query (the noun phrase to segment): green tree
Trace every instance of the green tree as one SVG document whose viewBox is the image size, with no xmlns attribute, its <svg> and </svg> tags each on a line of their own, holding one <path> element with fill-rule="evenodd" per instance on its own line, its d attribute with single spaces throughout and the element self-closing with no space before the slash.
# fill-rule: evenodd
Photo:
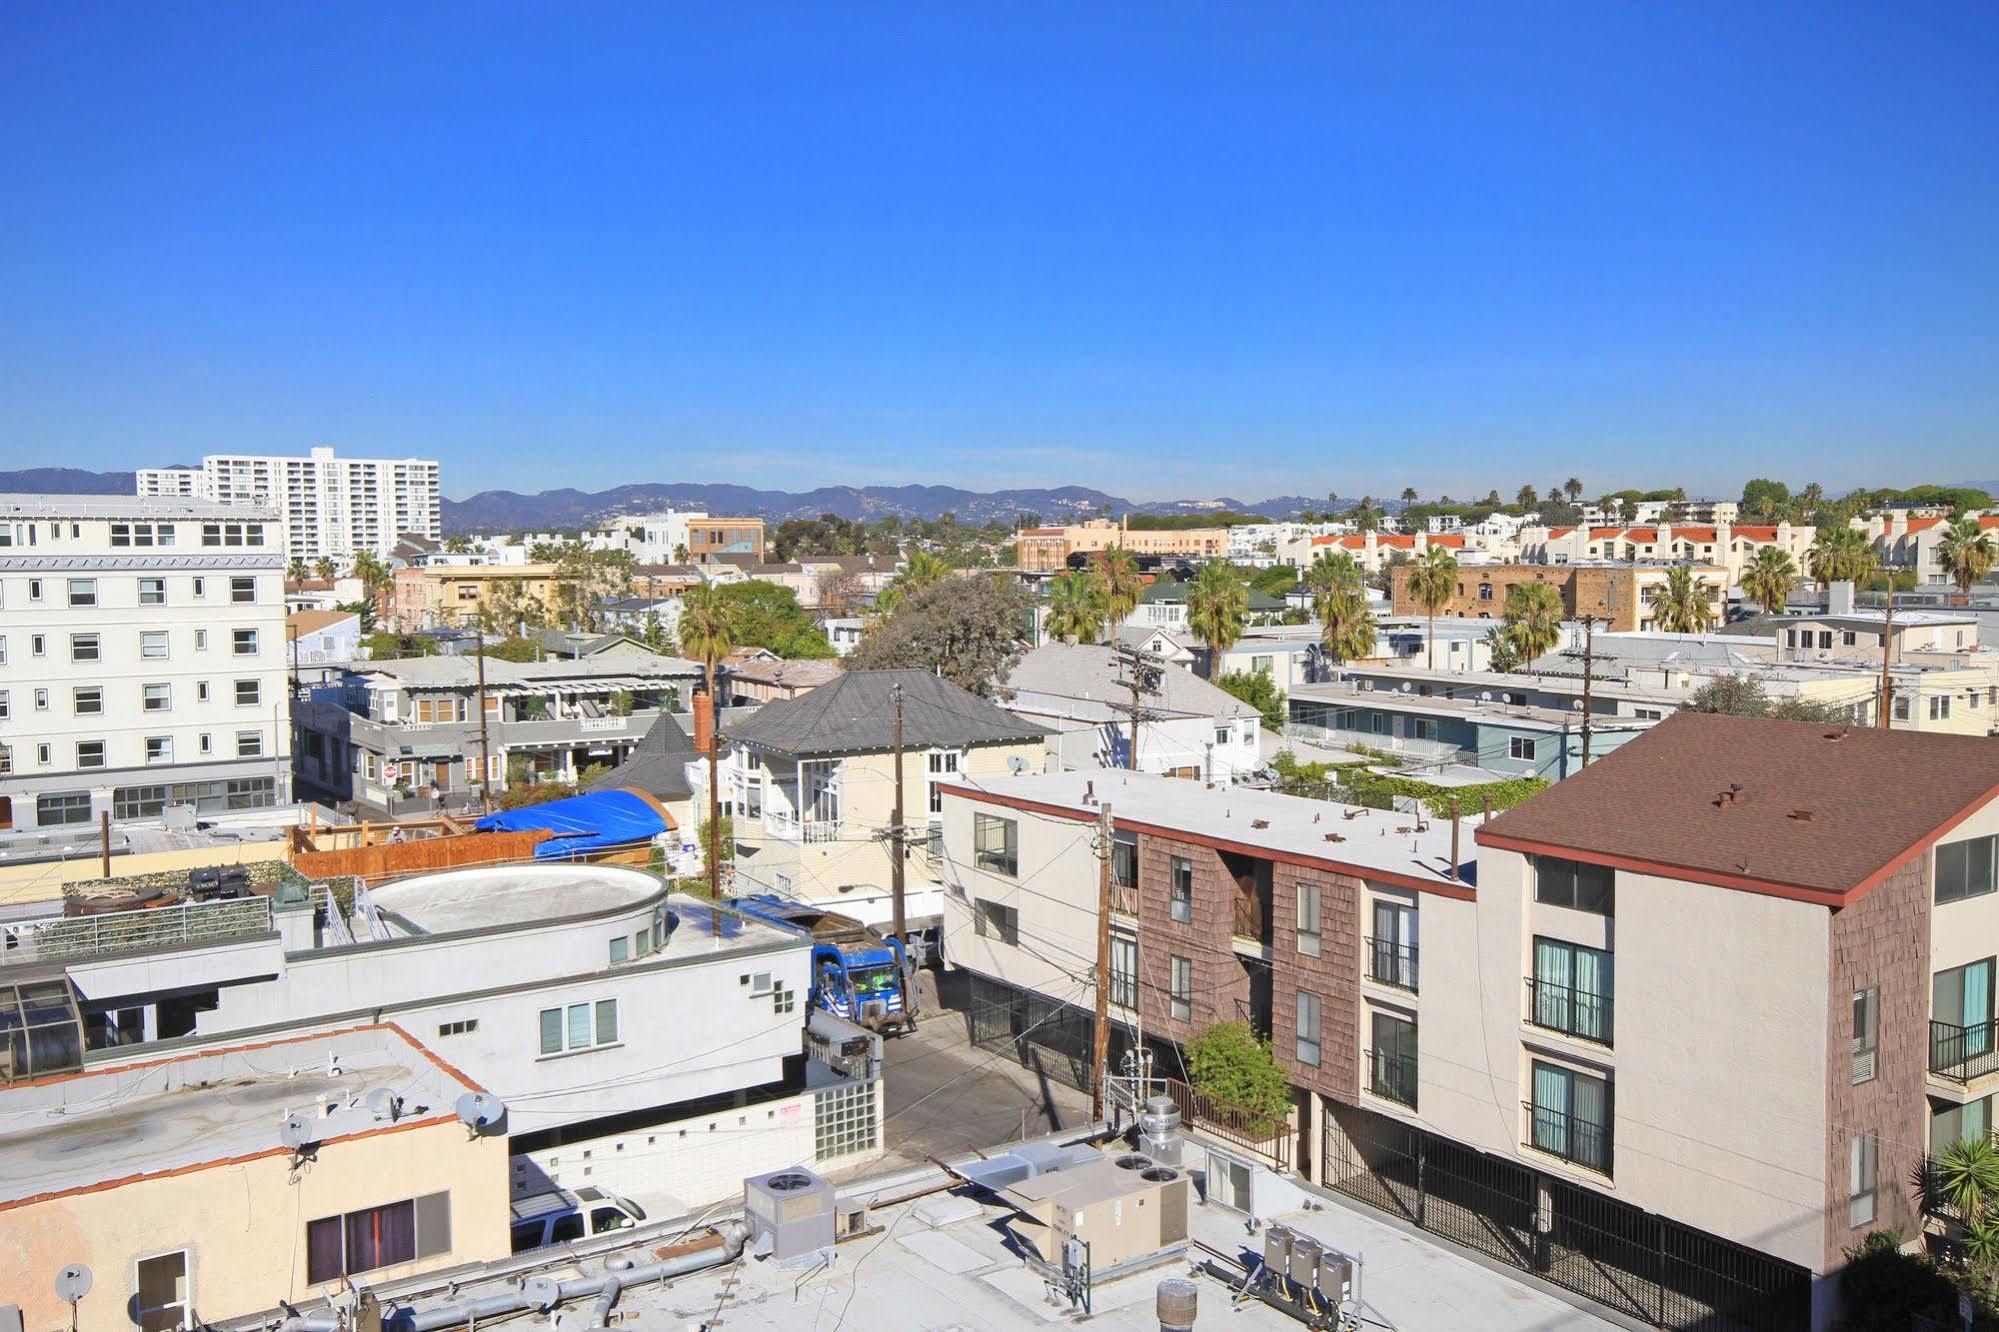
<svg viewBox="0 0 1999 1332">
<path fill-rule="evenodd" d="M 1740 502 L 1742 516 L 1759 521 L 1773 521 L 1782 514 L 1790 499 L 1790 491 L 1785 483 L 1765 478 L 1754 478 L 1745 483 Z"/>
<path fill-rule="evenodd" d="M 1279 1121 L 1286 1117 L 1290 1102 L 1289 1076 L 1275 1058 L 1270 1042 L 1256 1035 L 1245 1021 L 1228 1021 L 1208 1026 L 1187 1043 L 1185 1054 L 1193 1087 Z"/>
<path fill-rule="evenodd" d="M 1264 728 L 1281 732 L 1288 721 L 1288 702 L 1286 693 L 1278 688 L 1269 670 L 1224 673 L 1214 681 L 1217 686 L 1240 701 L 1258 709 Z"/>
<path fill-rule="evenodd" d="M 294 556 L 288 561 L 286 579 L 291 582 L 302 582 L 307 578 L 309 570 L 306 562 L 302 557 Z"/>
<path fill-rule="evenodd" d="M 1694 691 L 1683 705 L 1684 711 L 1746 717 L 1759 717 L 1824 724 L 1845 724 L 1851 720 L 1846 708 L 1840 704 L 1793 695 L 1774 700 L 1766 694 L 1759 679 L 1746 674 L 1729 674 L 1713 677 Z"/>
<path fill-rule="evenodd" d="M 1808 566 L 1814 579 L 1822 588 L 1838 581 L 1864 582 L 1880 570 L 1880 561 L 1872 542 L 1862 530 L 1845 526 L 1819 526 L 1808 557 Z"/>
<path fill-rule="evenodd" d="M 460 533 L 454 533 L 449 535 L 444 539 L 443 548 L 447 553 L 458 554 L 470 553 L 472 543 L 467 535 Z"/>
<path fill-rule="evenodd" d="M 1434 670 L 1434 622 L 1437 611 L 1447 604 L 1457 590 L 1458 561 L 1448 548 L 1430 545 L 1416 561 L 1408 581 L 1409 593 L 1426 612 L 1426 667 Z"/>
<path fill-rule="evenodd" d="M 877 618 L 846 664 L 853 670 L 916 669 L 931 671 L 973 693 L 989 697 L 1019 657 L 1022 638 L 1028 628 L 1028 606 L 1011 583 L 991 574 L 946 579 L 908 595 L 888 614 Z"/>
<path fill-rule="evenodd" d="M 1104 610 L 1109 626 L 1109 637 L 1113 646 L 1118 645 L 1121 625 L 1134 611 L 1142 595 L 1144 583 L 1131 552 L 1120 545 L 1114 544 L 1095 554 L 1092 575 L 1096 582 L 1098 600 Z"/>
<path fill-rule="evenodd" d="M 1233 566 L 1221 560 L 1212 560 L 1202 567 L 1187 590 L 1188 627 L 1206 643 L 1214 660 L 1240 639 L 1246 618 L 1249 600 L 1248 589 Z"/>
<path fill-rule="evenodd" d="M 1538 504 L 1538 493 L 1533 485 L 1522 485 L 1516 493 L 1516 503 L 1523 509 L 1532 509 Z"/>
<path fill-rule="evenodd" d="M 1051 637 L 1074 644 L 1094 644 L 1103 625 L 1103 610 L 1098 598 L 1096 581 L 1080 570 L 1070 570 L 1056 577 L 1049 583 L 1046 631 Z"/>
<path fill-rule="evenodd" d="M 1406 486 L 1402 491 L 1400 497 L 1405 504 L 1414 503 L 1419 499 L 1419 492 L 1414 486 Z"/>
<path fill-rule="evenodd" d="M 1696 577 L 1691 566 L 1679 565 L 1668 570 L 1665 585 L 1655 604 L 1658 622 L 1663 630 L 1670 633 L 1698 634 L 1712 625 L 1715 615 L 1710 597 L 1711 585 Z"/>
<path fill-rule="evenodd" d="M 1741 584 L 1746 593 L 1757 601 L 1766 613 L 1775 614 L 1782 612 L 1787 597 L 1797 579 L 1797 568 L 1789 553 L 1773 546 L 1765 546 L 1758 549 L 1742 573 Z"/>
<path fill-rule="evenodd" d="M 895 576 L 877 597 L 877 607 L 892 610 L 902 598 L 933 585 L 950 576 L 951 567 L 942 557 L 922 548 L 911 549 Z"/>
<path fill-rule="evenodd" d="M 720 899 L 721 849 L 717 837 L 720 830 L 718 760 L 721 746 L 719 694 L 717 688 L 718 665 L 735 648 L 734 623 L 736 604 L 724 598 L 713 584 L 704 584 L 682 593 L 678 630 L 683 651 L 705 669 L 706 700 L 695 705 L 711 708 L 712 732 L 708 753 L 706 865 L 710 896 Z"/>
<path fill-rule="evenodd" d="M 1554 648 L 1560 641 L 1564 609 L 1559 595 L 1547 583 L 1515 583 L 1509 590 L 1503 613 L 1503 630 L 1512 649 L 1523 667 Z"/>
<path fill-rule="evenodd" d="M 1579 478 L 1572 476 L 1564 482 L 1562 489 L 1571 505 L 1578 504 L 1584 491 L 1583 483 Z"/>
<path fill-rule="evenodd" d="M 331 581 L 337 573 L 337 565 L 331 557 L 326 555 L 321 555 L 314 560 L 313 565 L 314 576 L 323 581 Z"/>
<path fill-rule="evenodd" d="M 662 655 L 675 655 L 678 650 L 673 631 L 665 625 L 657 610 L 648 610 L 644 618 L 640 638 L 649 650 Z"/>
<path fill-rule="evenodd" d="M 350 571 L 362 584 L 366 598 L 376 609 L 378 618 L 387 618 L 388 604 L 388 594 L 393 584 L 393 575 L 371 550 L 362 550 L 354 558 Z"/>
<path fill-rule="evenodd" d="M 1939 543 L 1937 553 L 1939 563 L 1964 596 L 1968 597 L 1974 585 L 1993 571 L 1995 562 L 1999 562 L 1999 547 L 1995 547 L 1993 540 L 1981 527 L 1976 518 L 1957 518 Z"/>
<path fill-rule="evenodd" d="M 826 659 L 837 655 L 817 622 L 803 609 L 791 587 L 759 579 L 749 579 L 717 587 L 719 597 L 730 606 L 733 637 L 736 647 L 763 647 L 787 659 Z"/>
<path fill-rule="evenodd" d="M 1376 629 L 1361 569 L 1349 553 L 1325 552 L 1312 563 L 1305 580 L 1312 593 L 1314 613 L 1321 626 L 1321 639 L 1324 649 L 1335 662 L 1351 661 L 1371 654 L 1376 644 Z"/>
</svg>

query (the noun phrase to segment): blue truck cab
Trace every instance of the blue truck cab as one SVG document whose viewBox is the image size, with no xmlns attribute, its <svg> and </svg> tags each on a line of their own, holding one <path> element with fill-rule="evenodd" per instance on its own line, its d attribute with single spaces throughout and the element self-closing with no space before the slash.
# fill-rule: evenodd
<svg viewBox="0 0 1999 1332">
<path fill-rule="evenodd" d="M 813 938 L 809 1005 L 882 1034 L 913 1030 L 918 1016 L 912 967 L 902 945 L 849 917 L 767 894 L 732 899 L 731 904 L 745 913 L 806 932 Z"/>
</svg>

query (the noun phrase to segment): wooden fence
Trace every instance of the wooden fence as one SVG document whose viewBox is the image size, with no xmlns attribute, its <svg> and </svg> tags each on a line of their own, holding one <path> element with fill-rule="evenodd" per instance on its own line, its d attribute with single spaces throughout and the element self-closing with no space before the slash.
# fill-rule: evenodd
<svg viewBox="0 0 1999 1332">
<path fill-rule="evenodd" d="M 535 846 L 552 834 L 547 830 L 537 829 L 513 832 L 472 833 L 322 851 L 300 851 L 293 856 L 293 868 L 309 880 L 354 876 L 373 882 L 419 873 L 471 866 L 532 860 Z"/>
</svg>

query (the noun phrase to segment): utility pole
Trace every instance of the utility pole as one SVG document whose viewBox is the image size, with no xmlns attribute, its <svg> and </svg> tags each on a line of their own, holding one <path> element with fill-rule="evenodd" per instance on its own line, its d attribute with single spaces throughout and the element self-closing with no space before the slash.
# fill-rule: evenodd
<svg viewBox="0 0 1999 1332">
<path fill-rule="evenodd" d="M 1896 606 L 1895 572 L 1891 566 L 1888 571 L 1888 598 L 1884 620 L 1878 711 L 1878 726 L 1883 729 L 1890 729 L 1893 697 L 1893 684 L 1890 669 L 1893 634 L 1893 618 Z"/>
<path fill-rule="evenodd" d="M 484 661 L 483 617 L 476 623 L 475 630 L 478 636 L 475 645 L 477 680 L 481 766 L 480 794 L 483 808 L 489 811 L 492 807 L 490 797 L 491 766 L 488 730 L 486 677 Z"/>
<path fill-rule="evenodd" d="M 1097 920 L 1097 948 L 1093 1063 L 1092 1120 L 1102 1121 L 1105 1116 L 1105 1088 L 1108 1076 L 1108 1051 L 1111 914 L 1113 857 L 1115 847 L 1114 826 L 1110 802 L 1105 801 L 1099 807 L 1099 886 Z"/>
<path fill-rule="evenodd" d="M 1132 771 L 1137 771 L 1141 711 L 1140 698 L 1140 685 L 1138 676 L 1135 671 L 1130 683 L 1131 695 L 1131 710 L 1130 733 L 1127 768 Z"/>
<path fill-rule="evenodd" d="M 899 683 L 891 687 L 893 703 L 894 803 L 891 842 L 891 874 L 894 938 L 907 955 L 905 920 L 904 807 L 903 689 Z"/>
<path fill-rule="evenodd" d="M 1592 726 L 1593 642 L 1594 616 L 1582 617 L 1585 632 L 1582 733 L 1582 766 L 1586 767 L 1591 760 Z"/>
</svg>

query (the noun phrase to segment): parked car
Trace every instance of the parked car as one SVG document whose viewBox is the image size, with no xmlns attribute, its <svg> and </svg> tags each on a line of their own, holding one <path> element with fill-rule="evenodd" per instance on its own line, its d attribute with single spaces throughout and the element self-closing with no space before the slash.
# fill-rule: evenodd
<svg viewBox="0 0 1999 1332">
<path fill-rule="evenodd" d="M 643 1209 L 629 1200 L 590 1185 L 574 1191 L 555 1189 L 519 1199 L 512 1205 L 512 1252 L 517 1253 L 557 1243 L 567 1242 L 634 1226 L 646 1219 Z"/>
</svg>

